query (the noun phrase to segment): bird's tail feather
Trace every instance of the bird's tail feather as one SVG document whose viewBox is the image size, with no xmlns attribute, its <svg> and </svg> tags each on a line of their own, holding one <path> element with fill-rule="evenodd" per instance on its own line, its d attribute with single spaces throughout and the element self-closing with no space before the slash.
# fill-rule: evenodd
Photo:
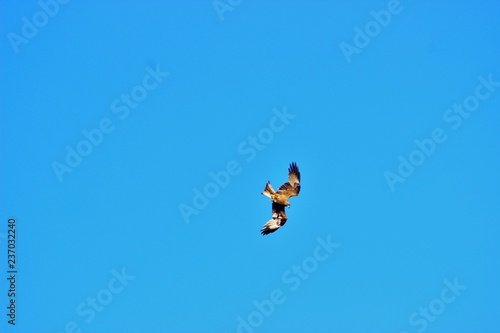
<svg viewBox="0 0 500 333">
<path fill-rule="evenodd" d="M 272 199 L 272 198 L 276 192 L 274 190 L 269 181 L 268 181 L 265 187 L 263 192 L 261 193 L 266 196 L 267 196 Z"/>
</svg>

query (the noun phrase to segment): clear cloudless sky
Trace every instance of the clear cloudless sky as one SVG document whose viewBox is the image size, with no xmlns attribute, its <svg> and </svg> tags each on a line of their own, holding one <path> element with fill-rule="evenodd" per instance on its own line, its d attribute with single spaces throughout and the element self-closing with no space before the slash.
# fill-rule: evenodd
<svg viewBox="0 0 500 333">
<path fill-rule="evenodd" d="M 498 332 L 499 328 L 500 138 L 500 4 L 496 1 L 238 1 L 81 1 L 1 1 L 0 132 L 0 330 L 4 332 L 47 333 L 76 332 L 384 332 Z M 287 167 L 296 160 L 302 175 L 300 196 L 292 198 L 286 226 L 265 237 L 258 232 L 271 215 L 271 204 L 260 192 L 269 179 L 276 188 L 287 179 Z M 15 297 L 8 297 L 8 218 L 15 218 L 16 240 Z M 15 326 L 7 322 L 11 299 L 15 302 Z"/>
</svg>

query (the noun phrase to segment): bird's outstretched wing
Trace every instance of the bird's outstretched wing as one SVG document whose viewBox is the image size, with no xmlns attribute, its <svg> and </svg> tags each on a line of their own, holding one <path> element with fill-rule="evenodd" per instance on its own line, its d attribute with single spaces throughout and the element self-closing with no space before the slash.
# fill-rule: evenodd
<svg viewBox="0 0 500 333">
<path fill-rule="evenodd" d="M 280 186 L 280 187 L 277 192 L 279 194 L 287 196 L 287 197 L 296 196 L 299 194 L 300 190 L 300 172 L 295 162 L 292 162 L 289 167 L 288 171 L 289 171 L 288 177 L 289 181 Z"/>
<path fill-rule="evenodd" d="M 265 224 L 261 230 L 261 234 L 264 235 L 270 234 L 270 233 L 274 232 L 286 223 L 287 219 L 287 217 L 285 213 L 285 206 L 274 202 L 272 204 L 272 219 L 271 219 Z"/>
</svg>

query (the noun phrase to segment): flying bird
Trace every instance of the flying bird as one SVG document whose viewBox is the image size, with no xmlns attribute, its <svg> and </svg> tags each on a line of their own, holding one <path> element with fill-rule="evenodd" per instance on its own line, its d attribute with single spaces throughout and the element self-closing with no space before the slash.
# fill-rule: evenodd
<svg viewBox="0 0 500 333">
<path fill-rule="evenodd" d="M 292 162 L 288 169 L 288 182 L 281 185 L 277 191 L 274 190 L 269 181 L 268 181 L 262 194 L 270 198 L 272 202 L 272 218 L 265 224 L 261 230 L 262 235 L 266 235 L 270 233 L 274 232 L 286 223 L 287 219 L 285 211 L 285 207 L 290 207 L 289 198 L 293 196 L 298 196 L 300 189 L 300 172 L 295 162 Z"/>
</svg>

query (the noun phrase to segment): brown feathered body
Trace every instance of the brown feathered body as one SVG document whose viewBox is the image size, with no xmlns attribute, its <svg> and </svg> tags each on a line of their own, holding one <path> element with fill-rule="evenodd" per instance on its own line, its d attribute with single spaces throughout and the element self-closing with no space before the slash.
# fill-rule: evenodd
<svg viewBox="0 0 500 333">
<path fill-rule="evenodd" d="M 277 192 L 275 191 L 269 181 L 268 181 L 262 194 L 269 197 L 272 202 L 278 203 L 288 207 L 290 207 L 290 203 L 287 201 L 290 197 L 299 195 L 300 189 L 300 172 L 295 162 L 293 162 L 289 168 L 288 182 L 281 185 Z"/>
<path fill-rule="evenodd" d="M 267 183 L 262 194 L 270 198 L 272 202 L 272 219 L 267 222 L 260 232 L 264 235 L 271 233 L 275 231 L 286 223 L 287 219 L 285 212 L 285 207 L 290 207 L 288 200 L 290 197 L 299 195 L 300 189 L 300 172 L 295 162 L 292 162 L 289 167 L 288 182 L 281 185 L 277 192 L 274 190 L 269 181 Z"/>
</svg>

